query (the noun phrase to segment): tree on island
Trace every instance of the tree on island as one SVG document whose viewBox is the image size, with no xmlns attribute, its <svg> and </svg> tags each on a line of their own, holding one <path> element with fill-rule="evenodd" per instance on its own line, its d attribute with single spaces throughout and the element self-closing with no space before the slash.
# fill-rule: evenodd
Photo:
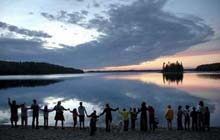
<svg viewBox="0 0 220 140">
<path fill-rule="evenodd" d="M 164 73 L 170 72 L 168 73 L 183 73 L 184 69 L 183 64 L 182 66 L 182 62 L 179 63 L 177 60 L 176 63 L 172 63 L 168 62 L 167 65 L 164 61 L 162 71 Z"/>
</svg>

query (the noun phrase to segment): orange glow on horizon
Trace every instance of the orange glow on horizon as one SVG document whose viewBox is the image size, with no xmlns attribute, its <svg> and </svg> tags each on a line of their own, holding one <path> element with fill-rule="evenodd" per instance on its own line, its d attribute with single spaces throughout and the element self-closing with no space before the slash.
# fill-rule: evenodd
<svg viewBox="0 0 220 140">
<path fill-rule="evenodd" d="M 89 69 L 92 70 L 143 70 L 147 69 L 148 70 L 161 69 L 162 67 L 163 62 L 167 63 L 168 62 L 175 62 L 177 61 L 182 62 L 184 67 L 187 68 L 194 68 L 198 66 L 199 65 L 204 64 L 215 63 L 219 63 L 220 61 L 220 52 L 212 52 L 204 54 L 205 53 L 199 53 L 199 52 L 195 55 L 189 54 L 188 56 L 186 51 L 175 55 L 164 57 L 160 57 L 154 60 L 150 61 L 143 62 L 139 64 L 135 65 L 116 66 L 100 68 L 101 69 Z"/>
</svg>

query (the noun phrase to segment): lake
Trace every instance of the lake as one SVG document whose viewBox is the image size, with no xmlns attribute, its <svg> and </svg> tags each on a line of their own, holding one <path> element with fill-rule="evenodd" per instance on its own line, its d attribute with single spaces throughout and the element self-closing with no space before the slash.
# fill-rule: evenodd
<svg viewBox="0 0 220 140">
<path fill-rule="evenodd" d="M 24 102 L 29 106 L 31 105 L 33 99 L 36 99 L 42 108 L 47 104 L 49 108 L 53 108 L 56 105 L 57 101 L 62 101 L 62 105 L 66 108 L 78 108 L 79 102 L 82 101 L 89 114 L 95 109 L 99 114 L 102 110 L 105 104 L 109 103 L 113 108 L 117 107 L 121 108 L 140 107 L 141 102 L 145 101 L 149 105 L 151 105 L 155 108 L 156 116 L 159 120 L 159 126 L 166 126 L 166 120 L 164 119 L 164 115 L 167 105 L 171 105 L 176 112 L 178 105 L 186 106 L 184 105 L 196 106 L 200 100 L 204 100 L 205 106 L 209 106 L 211 113 L 211 126 L 220 126 L 220 73 L 184 73 L 184 75 L 164 75 L 160 73 L 128 72 L 123 73 L 99 73 L 77 74 L 51 75 L 45 75 L 33 76 L 29 75 L 25 76 L 0 76 L 0 124 L 9 124 L 10 111 L 7 102 L 8 97 L 20 104 Z M 72 114 L 65 110 L 65 126 L 72 126 Z M 116 111 L 113 115 L 113 124 L 118 124 L 121 119 Z M 54 118 L 55 112 L 51 112 L 49 115 L 49 125 L 54 125 Z M 97 126 L 104 126 L 104 116 L 97 121 Z M 43 125 L 43 115 L 41 111 L 40 116 L 40 125 Z M 29 111 L 28 123 L 31 124 L 31 111 Z M 86 125 L 88 125 L 89 118 L 86 118 Z M 174 125 L 176 124 L 176 120 L 174 120 Z"/>
</svg>

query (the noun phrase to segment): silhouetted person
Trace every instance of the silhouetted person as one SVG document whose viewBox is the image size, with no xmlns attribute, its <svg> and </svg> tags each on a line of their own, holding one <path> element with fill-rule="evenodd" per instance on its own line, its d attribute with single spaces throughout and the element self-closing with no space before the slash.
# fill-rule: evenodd
<svg viewBox="0 0 220 140">
<path fill-rule="evenodd" d="M 173 117 L 174 115 L 173 110 L 171 106 L 172 105 L 168 105 L 165 115 L 165 117 L 167 120 L 167 126 L 170 131 L 172 128 L 172 123 Z"/>
<path fill-rule="evenodd" d="M 65 119 L 64 118 L 63 112 L 65 109 L 65 111 L 70 109 L 66 109 L 61 105 L 61 101 L 58 101 L 57 105 L 55 106 L 53 110 L 57 111 L 56 112 L 55 117 L 55 129 L 57 129 L 57 122 L 60 120 L 61 121 L 62 129 L 64 129 L 64 123 L 63 123 Z"/>
<path fill-rule="evenodd" d="M 204 130 L 204 123 L 205 109 L 203 101 L 200 101 L 198 107 L 197 106 L 198 118 L 198 129 L 200 130 Z"/>
<path fill-rule="evenodd" d="M 86 116 L 91 118 L 90 121 L 90 136 L 94 135 L 97 129 L 96 125 L 97 119 L 97 118 L 100 116 L 96 115 L 96 111 L 94 109 L 93 113 L 92 113 L 89 115 Z"/>
<path fill-rule="evenodd" d="M 131 129 L 133 129 L 134 131 L 136 124 L 137 116 L 139 112 L 135 109 L 137 108 L 133 108 L 133 109 L 134 110 L 130 109 L 130 113 L 131 125 Z"/>
<path fill-rule="evenodd" d="M 119 109 L 119 114 L 122 116 L 124 124 L 123 123 L 124 127 L 124 131 L 128 131 L 129 121 L 129 111 L 126 111 L 125 107 L 121 112 Z"/>
<path fill-rule="evenodd" d="M 141 112 L 140 117 L 140 130 L 143 131 L 147 131 L 148 127 L 147 122 L 148 124 L 147 119 L 147 114 L 148 108 L 146 106 L 146 102 L 142 102 L 141 107 L 139 110 L 140 114 Z"/>
<path fill-rule="evenodd" d="M 210 112 L 208 107 L 205 107 L 204 121 L 204 128 L 207 128 L 209 132 L 210 128 Z"/>
<path fill-rule="evenodd" d="M 85 108 L 82 103 L 83 102 L 78 103 L 81 105 L 78 107 L 79 116 L 80 128 L 81 130 L 83 124 L 83 129 L 84 127 L 85 117 L 85 113 L 87 115 L 86 109 Z"/>
<path fill-rule="evenodd" d="M 105 118 L 106 126 L 106 131 L 109 132 L 110 132 L 111 125 L 112 119 L 112 113 L 110 112 L 115 111 L 119 110 L 117 109 L 119 108 L 114 109 L 109 106 L 109 104 L 106 104 L 106 106 L 102 113 L 99 115 L 102 116 L 104 114 L 106 114 Z"/>
<path fill-rule="evenodd" d="M 177 130 L 183 130 L 182 119 L 183 114 L 182 107 L 183 106 L 178 106 L 177 117 Z"/>
<path fill-rule="evenodd" d="M 192 112 L 191 110 L 190 116 L 192 119 L 192 130 L 195 131 L 196 130 L 197 131 L 198 130 L 197 125 L 197 115 L 198 117 L 196 109 L 194 106 Z"/>
<path fill-rule="evenodd" d="M 40 110 L 43 111 L 44 123 L 44 128 L 47 129 L 48 128 L 48 124 L 49 112 L 53 111 L 54 110 L 49 110 L 47 105 L 45 105 L 44 109 Z"/>
<path fill-rule="evenodd" d="M 18 117 L 18 108 L 22 106 L 23 105 L 17 105 L 15 100 L 12 101 L 12 104 L 9 97 L 8 99 L 8 103 L 10 107 L 11 113 L 11 118 L 10 119 L 11 123 L 11 127 L 14 127 L 14 123 L 15 123 L 15 127 L 17 127 Z"/>
<path fill-rule="evenodd" d="M 40 108 L 38 104 L 37 103 L 36 99 L 34 99 L 33 102 L 32 106 L 31 104 L 32 114 L 32 128 L 34 128 L 38 129 L 39 127 L 39 110 Z M 36 128 L 35 125 L 35 119 L 36 121 Z"/>
<path fill-rule="evenodd" d="M 184 124 L 185 130 L 188 130 L 189 132 L 190 128 L 190 114 L 189 105 L 186 105 L 185 108 L 184 112 L 184 116 L 185 120 L 184 118 Z"/>
<path fill-rule="evenodd" d="M 76 108 L 75 108 L 71 111 L 70 112 L 72 113 L 73 123 L 73 128 L 75 128 L 77 124 L 77 117 L 79 116 Z"/>
<path fill-rule="evenodd" d="M 23 105 L 22 103 L 21 110 L 21 122 L 22 128 L 27 128 L 27 124 L 28 120 L 27 121 L 28 117 L 27 112 L 29 108 L 26 107 L 26 103 L 24 103 Z"/>
<path fill-rule="evenodd" d="M 151 106 L 148 107 L 149 117 L 149 124 L 150 130 L 153 130 L 154 131 L 156 126 L 155 121 L 155 111 L 153 107 Z"/>
</svg>

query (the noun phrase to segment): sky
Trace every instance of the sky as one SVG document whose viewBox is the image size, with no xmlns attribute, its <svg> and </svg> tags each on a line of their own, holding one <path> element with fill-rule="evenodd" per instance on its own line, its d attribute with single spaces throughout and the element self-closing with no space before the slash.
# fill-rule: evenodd
<svg viewBox="0 0 220 140">
<path fill-rule="evenodd" d="M 30 61 L 45 62 L 89 70 L 109 70 L 132 69 L 160 69 L 163 62 L 172 62 L 181 61 L 185 68 L 193 68 L 201 64 L 220 62 L 220 20 L 219 16 L 220 8 L 220 0 L 126 0 L 113 0 L 109 1 L 103 0 L 23 0 L 16 1 L 12 0 L 0 0 L 0 60 L 17 61 Z"/>
</svg>

